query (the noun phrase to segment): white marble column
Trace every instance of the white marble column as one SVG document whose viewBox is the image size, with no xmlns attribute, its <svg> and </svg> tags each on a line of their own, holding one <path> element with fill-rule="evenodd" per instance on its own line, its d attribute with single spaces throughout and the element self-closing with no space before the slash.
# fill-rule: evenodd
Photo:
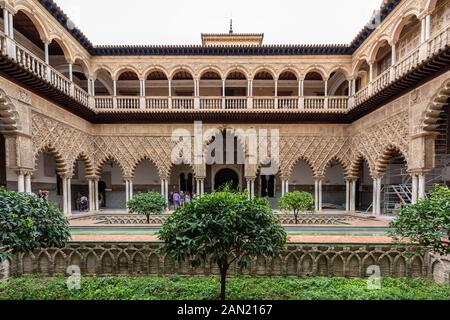
<svg viewBox="0 0 450 320">
<path fill-rule="evenodd" d="M 418 175 L 418 199 L 424 199 L 426 195 L 425 192 L 426 192 L 425 187 L 426 187 L 425 184 L 426 183 L 425 178 L 425 174 L 423 173 Z"/>
<path fill-rule="evenodd" d="M 3 8 L 3 15 L 4 27 L 4 31 L 5 35 L 9 36 L 9 13 L 7 9 L 5 8 Z"/>
<path fill-rule="evenodd" d="M 349 212 L 350 210 L 350 181 L 348 180 L 344 181 L 346 182 L 346 211 Z"/>
<path fill-rule="evenodd" d="M 95 211 L 99 211 L 100 210 L 99 193 L 99 186 L 98 182 L 100 182 L 96 179 L 93 181 L 94 185 L 94 209 Z"/>
<path fill-rule="evenodd" d="M 18 192 L 20 193 L 25 192 L 25 177 L 24 172 L 20 171 L 18 171 L 17 174 Z"/>
<path fill-rule="evenodd" d="M 323 206 L 323 189 L 322 191 L 323 184 L 323 180 L 319 180 L 319 205 L 318 209 L 319 207 L 319 212 L 322 212 Z"/>
<path fill-rule="evenodd" d="M 125 180 L 125 188 L 126 202 L 126 206 L 129 200 L 129 181 L 127 180 Z"/>
<path fill-rule="evenodd" d="M 12 40 L 14 40 L 14 22 L 12 13 L 9 13 L 9 35 Z"/>
<path fill-rule="evenodd" d="M 25 192 L 30 194 L 32 193 L 31 178 L 31 172 L 29 172 L 25 174 Z"/>
<path fill-rule="evenodd" d="M 411 202 L 412 204 L 416 204 L 418 200 L 418 179 L 417 175 L 413 174 L 411 178 L 412 180 L 412 185 L 411 198 Z"/>
<path fill-rule="evenodd" d="M 352 180 L 350 184 L 351 184 L 350 193 L 350 210 L 351 212 L 355 212 L 356 210 L 356 180 Z"/>
<path fill-rule="evenodd" d="M 376 205 L 377 203 L 377 179 L 375 178 L 373 178 L 373 196 L 372 211 L 373 215 L 376 215 L 377 213 Z"/>
<path fill-rule="evenodd" d="M 72 210 L 72 206 L 71 202 L 72 198 L 71 193 L 71 178 L 67 177 L 63 177 L 62 179 L 63 183 L 63 211 L 65 215 L 71 215 Z"/>
<path fill-rule="evenodd" d="M 321 179 L 316 178 L 315 181 L 315 205 L 317 213 L 322 211 L 322 188 L 323 180 Z"/>
<path fill-rule="evenodd" d="M 169 182 L 166 178 L 166 180 L 164 180 L 165 192 L 165 200 L 168 205 L 169 203 Z"/>
<path fill-rule="evenodd" d="M 374 214 L 378 216 L 381 215 L 381 178 L 378 178 L 374 179 Z"/>
<path fill-rule="evenodd" d="M 94 187 L 94 183 L 92 179 L 89 179 L 88 182 L 89 196 L 88 194 L 89 206 L 89 211 L 95 211 L 94 192 L 95 194 Z"/>
<path fill-rule="evenodd" d="M 133 198 L 133 180 L 129 180 L 129 200 L 132 200 Z"/>
</svg>

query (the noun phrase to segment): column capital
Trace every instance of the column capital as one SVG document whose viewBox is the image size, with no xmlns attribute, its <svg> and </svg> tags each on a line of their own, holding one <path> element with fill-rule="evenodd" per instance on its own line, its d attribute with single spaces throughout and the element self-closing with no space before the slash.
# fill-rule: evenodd
<svg viewBox="0 0 450 320">
<path fill-rule="evenodd" d="M 72 179 L 73 175 L 73 173 L 69 173 L 65 172 L 66 173 L 60 173 L 59 176 L 63 179 Z"/>
<path fill-rule="evenodd" d="M 124 176 L 123 179 L 125 181 L 131 181 L 131 183 L 134 179 L 134 176 Z"/>
<path fill-rule="evenodd" d="M 344 180 L 349 182 L 358 181 L 359 179 L 359 177 L 353 176 L 348 176 L 344 177 Z"/>
<path fill-rule="evenodd" d="M 86 179 L 90 181 L 99 181 L 100 179 L 100 177 L 95 175 L 90 175 L 92 176 L 86 176 Z"/>
<path fill-rule="evenodd" d="M 255 181 L 257 177 L 255 176 L 245 176 L 245 179 L 248 181 Z"/>
<path fill-rule="evenodd" d="M 315 176 L 313 177 L 315 181 L 321 181 L 325 180 L 325 176 Z"/>
<path fill-rule="evenodd" d="M 13 170 L 15 171 L 14 172 L 18 175 L 25 175 L 23 176 L 29 175 L 33 175 L 34 171 L 33 169 L 25 168 L 17 168 Z"/>
<path fill-rule="evenodd" d="M 430 172 L 431 170 L 432 169 L 420 168 L 415 168 L 413 169 L 409 169 L 407 172 L 412 176 L 417 176 L 424 175 Z"/>
</svg>

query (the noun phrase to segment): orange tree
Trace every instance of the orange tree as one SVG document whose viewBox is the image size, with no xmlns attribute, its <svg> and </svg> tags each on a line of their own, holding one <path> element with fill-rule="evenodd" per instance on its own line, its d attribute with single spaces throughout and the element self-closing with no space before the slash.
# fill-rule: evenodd
<svg viewBox="0 0 450 320">
<path fill-rule="evenodd" d="M 193 267 L 198 267 L 203 262 L 209 261 L 218 265 L 221 277 L 221 285 L 220 296 L 223 301 L 226 297 L 226 280 L 229 267 L 236 261 L 241 268 L 249 267 L 252 259 L 260 255 L 273 255 L 279 250 L 284 248 L 286 241 L 286 234 L 284 230 L 277 222 L 267 200 L 258 198 L 249 201 L 246 193 L 235 193 L 227 188 L 201 197 L 178 209 L 162 226 L 159 236 L 165 243 L 161 250 L 171 255 L 179 261 L 190 260 Z"/>
<path fill-rule="evenodd" d="M 415 204 L 410 206 L 406 206 L 401 209 L 399 214 L 390 224 L 391 228 L 390 235 L 396 238 L 404 238 L 417 243 L 423 246 L 430 248 L 434 251 L 443 254 L 450 254 L 450 191 L 448 187 L 436 186 L 430 194 L 429 199 L 421 199 Z"/>
</svg>

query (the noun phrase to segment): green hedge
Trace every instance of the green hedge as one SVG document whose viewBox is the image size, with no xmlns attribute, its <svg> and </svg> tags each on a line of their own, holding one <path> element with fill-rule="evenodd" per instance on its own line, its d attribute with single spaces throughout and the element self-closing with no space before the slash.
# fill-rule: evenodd
<svg viewBox="0 0 450 320">
<path fill-rule="evenodd" d="M 69 291 L 66 287 L 66 277 L 45 278 L 33 276 L 13 278 L 5 285 L 0 283 L 0 300 L 9 299 L 22 300 L 26 299 L 41 300 L 179 300 L 187 299 L 200 300 L 218 299 L 219 291 L 219 280 L 215 277 L 183 277 L 179 276 L 161 277 L 83 277 L 81 281 L 81 291 Z M 323 299 L 332 300 L 375 300 L 379 299 L 388 300 L 418 300 L 431 299 L 450 300 L 450 286 L 436 284 L 426 279 L 405 279 L 383 278 L 381 290 L 367 290 L 367 280 L 363 279 L 331 278 L 261 277 L 233 277 L 229 279 L 228 299 L 261 300 L 319 300 Z"/>
</svg>

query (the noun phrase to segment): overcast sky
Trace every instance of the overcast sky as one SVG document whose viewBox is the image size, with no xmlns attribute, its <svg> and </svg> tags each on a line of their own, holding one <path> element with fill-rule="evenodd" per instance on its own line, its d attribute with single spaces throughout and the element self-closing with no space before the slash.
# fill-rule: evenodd
<svg viewBox="0 0 450 320">
<path fill-rule="evenodd" d="M 96 45 L 109 44 L 200 44 L 200 33 L 218 33 L 229 32 L 229 18 L 233 17 L 234 33 L 265 33 L 265 44 L 321 44 L 325 43 L 346 44 L 350 42 L 370 19 L 374 11 L 379 8 L 382 0 L 227 0 L 156 0 L 54 0 L 72 20 L 79 29 Z"/>
</svg>

